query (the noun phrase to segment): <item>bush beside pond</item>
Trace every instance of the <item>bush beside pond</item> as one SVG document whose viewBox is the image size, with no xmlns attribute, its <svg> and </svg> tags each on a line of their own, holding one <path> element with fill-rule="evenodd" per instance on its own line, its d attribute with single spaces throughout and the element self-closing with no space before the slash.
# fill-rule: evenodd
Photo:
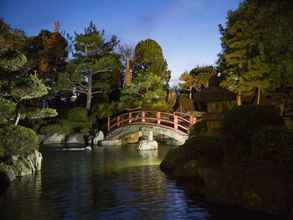
<svg viewBox="0 0 293 220">
<path fill-rule="evenodd" d="M 257 210 L 279 214 L 288 212 L 288 202 L 293 195 L 293 178 L 288 167 L 293 166 L 290 163 L 290 142 L 293 138 L 292 134 L 286 129 L 281 118 L 273 107 L 267 106 L 242 106 L 234 109 L 226 114 L 224 118 L 224 127 L 221 135 L 213 136 L 207 133 L 203 133 L 204 128 L 203 124 L 192 130 L 199 136 L 193 135 L 184 145 L 169 152 L 161 164 L 161 169 L 168 174 L 179 180 L 191 180 L 193 186 L 194 192 L 202 195 L 208 200 L 242 207 Z"/>
<path fill-rule="evenodd" d="M 35 149 L 38 149 L 38 137 L 34 131 L 32 129 L 20 126 L 8 125 L 7 126 L 1 127 L 0 130 L 0 157 L 6 157 L 12 155 L 23 155 L 30 152 Z"/>
</svg>

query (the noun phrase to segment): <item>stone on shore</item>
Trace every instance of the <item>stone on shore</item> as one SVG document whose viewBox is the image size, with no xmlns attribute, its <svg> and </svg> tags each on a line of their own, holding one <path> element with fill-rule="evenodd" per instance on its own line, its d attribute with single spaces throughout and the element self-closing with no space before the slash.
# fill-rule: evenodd
<svg viewBox="0 0 293 220">
<path fill-rule="evenodd" d="M 100 142 L 104 140 L 104 133 L 102 131 L 98 131 L 93 141 L 94 143 L 94 145 L 98 145 Z"/>
<path fill-rule="evenodd" d="M 63 134 L 59 134 L 55 133 L 55 134 L 49 136 L 43 140 L 42 144 L 48 145 L 51 144 L 63 144 L 65 140 L 65 135 Z"/>
<path fill-rule="evenodd" d="M 142 132 L 140 131 L 136 131 L 138 132 L 131 133 L 123 137 L 123 141 L 122 139 L 123 144 L 133 144 L 138 143 L 141 136 L 142 136 Z"/>
<path fill-rule="evenodd" d="M 83 135 L 79 133 L 75 133 L 77 134 L 72 134 L 68 136 L 66 143 L 69 144 L 85 144 L 85 141 Z"/>
<path fill-rule="evenodd" d="M 118 139 L 119 140 L 105 140 L 101 141 L 101 145 L 104 146 L 122 146 L 122 140 Z"/>
<path fill-rule="evenodd" d="M 39 151 L 35 150 L 29 154 L 25 156 L 19 156 L 17 155 L 11 156 L 9 163 L 3 163 L 5 162 L 0 163 L 0 173 L 1 173 L 3 177 L 4 175 L 8 181 L 11 182 L 17 178 L 15 177 L 19 177 L 32 174 L 37 171 L 41 169 L 42 158 L 42 154 Z"/>
<path fill-rule="evenodd" d="M 145 150 L 154 150 L 158 149 L 158 145 L 157 141 L 153 140 L 141 140 L 139 143 L 138 150 L 142 151 Z"/>
</svg>

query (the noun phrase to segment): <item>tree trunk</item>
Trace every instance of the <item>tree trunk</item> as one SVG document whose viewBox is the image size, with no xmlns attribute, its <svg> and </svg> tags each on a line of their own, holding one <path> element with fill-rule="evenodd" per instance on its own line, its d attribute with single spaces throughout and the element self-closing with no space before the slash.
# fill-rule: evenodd
<svg viewBox="0 0 293 220">
<path fill-rule="evenodd" d="M 14 125 L 17 126 L 20 120 L 21 114 L 18 110 L 15 120 Z"/>
<path fill-rule="evenodd" d="M 255 104 L 259 105 L 260 103 L 261 93 L 261 89 L 259 88 L 257 88 L 257 103 Z"/>
<path fill-rule="evenodd" d="M 242 104 L 241 96 L 241 92 L 238 92 L 237 96 L 236 94 L 236 100 L 237 106 L 241 106 Z"/>
<path fill-rule="evenodd" d="M 92 92 L 92 73 L 90 72 L 88 76 L 88 87 L 87 96 L 86 109 L 88 113 L 90 112 L 91 108 Z"/>
<path fill-rule="evenodd" d="M 190 87 L 189 90 L 189 99 L 192 99 L 192 87 Z"/>
</svg>

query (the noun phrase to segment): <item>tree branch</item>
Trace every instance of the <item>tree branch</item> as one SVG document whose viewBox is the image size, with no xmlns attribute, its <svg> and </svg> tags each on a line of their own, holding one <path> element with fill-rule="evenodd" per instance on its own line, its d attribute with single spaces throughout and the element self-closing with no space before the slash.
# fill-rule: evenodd
<svg viewBox="0 0 293 220">
<path fill-rule="evenodd" d="M 101 94 L 105 92 L 101 91 L 94 91 L 96 92 L 92 92 L 92 95 L 97 94 Z"/>
<path fill-rule="evenodd" d="M 81 90 L 77 90 L 75 91 L 81 93 L 86 94 L 88 92 Z M 61 89 L 64 91 L 71 91 L 71 93 L 73 89 Z"/>
<path fill-rule="evenodd" d="M 112 71 L 112 68 L 106 68 L 108 69 L 104 69 L 93 72 L 93 74 L 101 73 L 109 71 Z"/>
</svg>

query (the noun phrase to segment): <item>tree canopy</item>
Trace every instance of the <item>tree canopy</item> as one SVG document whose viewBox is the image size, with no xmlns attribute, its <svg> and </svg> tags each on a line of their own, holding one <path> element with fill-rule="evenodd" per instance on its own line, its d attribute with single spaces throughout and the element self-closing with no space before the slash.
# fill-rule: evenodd
<svg viewBox="0 0 293 220">
<path fill-rule="evenodd" d="M 170 79 L 170 71 L 168 71 L 167 67 L 167 63 L 164 57 L 162 49 L 160 45 L 155 41 L 151 39 L 147 39 L 141 41 L 136 45 L 134 53 L 134 70 L 135 74 L 137 73 L 141 73 L 142 71 L 151 72 L 160 77 L 163 82 L 167 85 Z"/>
<path fill-rule="evenodd" d="M 242 2 L 237 10 L 228 12 L 227 21 L 225 27 L 220 26 L 222 45 L 223 50 L 219 57 L 219 67 L 221 70 L 224 78 L 221 85 L 238 94 L 238 104 L 242 104 L 239 98 L 243 95 L 249 94 L 257 92 L 257 103 L 260 103 L 261 93 L 269 91 L 284 91 L 293 86 L 293 67 L 292 63 L 293 53 L 293 45 L 292 41 L 293 33 L 293 20 L 292 13 L 293 5 L 290 0 L 270 1 L 247 0 Z"/>
<path fill-rule="evenodd" d="M 84 33 L 77 34 L 75 35 L 74 44 L 75 51 L 73 55 L 73 58 L 66 67 L 65 71 L 58 76 L 58 88 L 61 90 L 67 90 L 81 94 L 85 94 L 87 98 L 86 107 L 88 113 L 91 109 L 93 96 L 97 94 L 110 94 L 118 85 L 121 65 L 119 60 L 119 56 L 114 51 L 119 42 L 115 36 L 112 36 L 110 40 L 105 40 L 104 31 L 98 31 L 96 27 L 92 22 L 85 29 Z"/>
</svg>

